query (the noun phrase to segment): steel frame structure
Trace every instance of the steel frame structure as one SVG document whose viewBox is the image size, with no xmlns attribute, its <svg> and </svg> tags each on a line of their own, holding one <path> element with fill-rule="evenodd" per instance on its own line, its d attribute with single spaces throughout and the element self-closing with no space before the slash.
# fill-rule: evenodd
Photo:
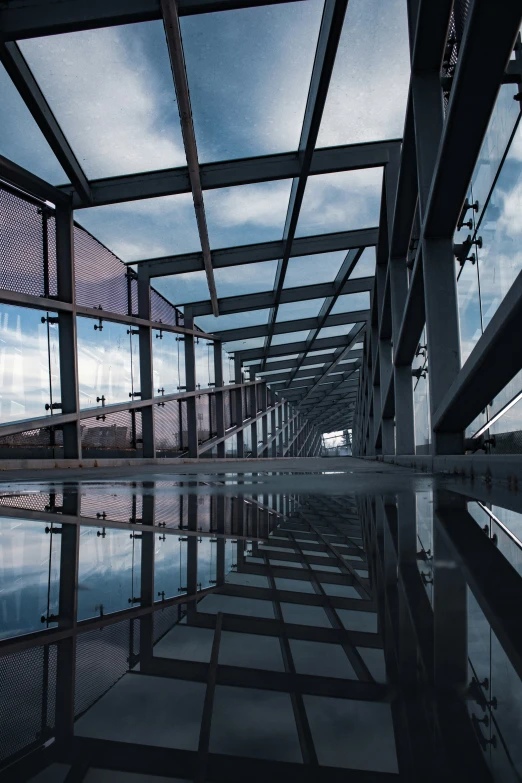
<svg viewBox="0 0 522 783">
<path fill-rule="evenodd" d="M 267 325 L 215 331 L 214 337 L 228 342 L 263 337 L 264 347 L 235 351 L 236 365 L 252 364 L 253 372 L 323 432 L 331 428 L 353 428 L 353 450 L 357 455 L 416 461 L 411 367 L 424 325 L 428 341 L 432 458 L 464 455 L 464 429 L 522 367 L 522 353 L 508 339 L 520 322 L 521 277 L 517 280 L 461 369 L 453 236 L 500 84 L 520 80 L 518 63 L 509 63 L 522 17 L 516 5 L 503 0 L 501 9 L 491 0 L 469 4 L 454 76 L 440 81 L 454 2 L 417 0 L 408 4 L 411 59 L 411 77 L 403 139 L 316 149 L 316 141 L 347 3 L 343 0 L 326 0 L 299 145 L 296 152 L 199 165 L 183 61 L 175 58 L 181 42 L 176 37 L 177 16 L 262 5 L 264 1 L 190 0 L 168 1 L 144 0 L 85 4 L 82 0 L 15 0 L 0 9 L 0 58 L 72 183 L 56 189 L 3 159 L 0 176 L 37 197 L 54 202 L 61 217 L 61 302 L 52 301 L 60 311 L 64 367 L 74 367 L 71 339 L 64 325 L 83 310 L 75 305 L 65 258 L 72 253 L 66 238 L 72 210 L 192 191 L 202 244 L 202 252 L 138 260 L 140 294 L 140 340 L 143 378 L 151 371 L 147 348 L 151 325 L 147 304 L 147 287 L 155 277 L 205 270 L 209 283 L 209 300 L 191 304 L 191 317 L 270 309 Z M 15 42 L 20 39 L 154 19 L 165 19 L 187 157 L 187 167 L 88 181 Z M 205 190 L 292 177 L 292 190 L 282 241 L 211 250 L 206 234 L 203 198 Z M 294 238 L 307 177 L 315 174 L 382 166 L 384 174 L 379 227 L 324 235 Z M 213 284 L 213 269 L 278 260 L 274 289 L 266 292 L 218 299 Z M 347 257 L 333 284 L 284 288 L 289 258 L 346 249 Z M 319 316 L 278 322 L 280 304 L 325 297 Z M 341 294 L 371 290 L 371 310 L 331 315 L 331 311 Z M 376 278 L 349 278 L 363 247 L 377 246 Z M 362 324 L 364 328 L 364 357 L 345 378 L 340 365 Z M 143 389 L 140 403 L 149 435 L 142 454 L 153 458 L 152 390 Z M 61 424 L 74 434 L 78 419 L 73 382 L 64 395 Z M 285 376 L 271 376 L 273 359 L 296 355 Z M 348 336 L 320 338 L 320 329 L 355 324 Z M 308 330 L 306 340 L 273 345 L 273 336 Z M 323 369 L 306 376 L 304 369 L 324 350 Z M 37 306 L 35 302 L 3 290 L 1 300 Z M 190 456 L 198 456 L 197 436 L 191 438 Z M 68 445 L 67 456 L 79 458 L 78 448 Z M 446 111 L 443 104 L 443 89 L 450 91 Z M 361 359 L 357 348 L 349 358 Z M 488 58 L 481 57 L 487 43 Z"/>
<path fill-rule="evenodd" d="M 142 379 L 141 400 L 133 406 L 142 410 L 144 432 L 143 457 L 155 457 L 152 407 L 156 401 L 146 380 L 150 375 L 150 313 L 146 288 L 155 277 L 205 270 L 209 284 L 209 300 L 191 304 L 192 317 L 245 312 L 269 307 L 270 315 L 267 326 L 215 331 L 214 338 L 228 341 L 262 337 L 266 340 L 261 353 L 246 350 L 234 353 L 241 363 L 259 359 L 259 378 L 267 367 L 268 358 L 300 352 L 283 387 L 274 383 L 279 399 L 287 399 L 298 406 L 305 392 L 309 423 L 314 426 L 315 407 L 310 404 L 320 397 L 319 380 L 312 396 L 307 386 L 297 386 L 312 351 L 334 349 L 333 362 L 324 361 L 324 375 L 335 369 L 346 344 L 346 337 L 318 338 L 320 329 L 355 323 L 349 337 L 349 343 L 369 316 L 368 311 L 330 315 L 339 295 L 371 290 L 373 278 L 349 279 L 363 248 L 377 245 L 379 230 L 375 228 L 295 238 L 295 232 L 308 175 L 386 166 L 399 154 L 401 142 L 397 140 L 316 149 L 316 142 L 348 0 L 327 0 L 322 19 L 299 147 L 296 152 L 199 165 L 177 17 L 181 15 L 242 8 L 265 4 L 261 2 L 184 2 L 137 0 L 129 6 L 117 2 L 85 6 L 76 0 L 63 4 L 48 0 L 30 7 L 25 3 L 12 3 L 0 9 L 0 58 L 72 184 L 54 189 L 5 159 L 1 161 L 0 176 L 15 186 L 57 205 L 64 221 L 71 220 L 72 210 L 192 191 L 203 252 L 139 261 L 138 265 L 140 320 L 129 318 L 124 321 L 140 328 L 140 356 Z M 25 38 L 163 18 L 170 55 L 188 166 L 89 182 L 15 41 Z M 206 230 L 203 198 L 207 189 L 274 180 L 292 177 L 293 183 L 285 230 L 281 241 L 223 249 L 210 249 Z M 253 262 L 279 260 L 274 289 L 265 293 L 217 299 L 213 277 L 213 269 Z M 286 268 L 291 257 L 346 249 L 347 257 L 334 283 L 290 289 L 284 287 Z M 318 317 L 280 323 L 277 319 L 279 305 L 320 297 L 325 299 Z M 80 414 L 72 398 L 54 422 L 76 432 Z M 272 346 L 273 336 L 304 330 L 310 331 L 305 343 Z M 53 300 L 54 308 L 62 312 L 67 304 L 70 322 L 76 313 L 89 314 L 75 305 L 72 289 L 64 302 Z M 2 290 L 2 301 L 33 306 L 35 302 Z M 81 458 L 80 445 L 70 448 L 67 440 L 66 458 Z M 189 457 L 198 457 L 197 435 L 190 438 Z M 64 254 L 74 251 L 60 248 L 60 265 L 65 267 Z M 187 329 L 184 338 L 190 353 L 191 335 Z M 262 443 L 260 453 L 270 453 L 270 444 Z M 242 455 L 241 435 L 238 429 L 238 455 Z M 41 423 L 25 421 L 24 430 Z M 218 456 L 225 455 L 218 437 Z M 351 417 L 352 405 L 342 407 Z M 319 438 L 313 438 L 314 447 L 319 448 Z M 243 381 L 236 371 L 236 383 Z"/>
<path fill-rule="evenodd" d="M 519 327 L 522 277 L 518 277 L 462 368 L 460 360 L 460 339 L 453 239 L 474 169 L 500 87 L 504 83 L 520 80 L 518 62 L 510 62 L 521 23 L 522 11 L 511 3 L 471 2 L 459 47 L 457 64 L 450 85 L 448 104 L 444 112 L 441 75 L 454 3 L 449 0 L 435 4 L 424 0 L 409 4 L 411 77 L 402 151 L 387 169 L 381 214 L 386 218 L 380 227 L 376 274 L 353 428 L 354 454 L 381 458 L 426 468 L 487 472 L 499 457 L 488 457 L 487 466 L 474 456 L 465 456 L 465 429 L 522 367 L 522 355 L 509 336 Z M 424 326 L 427 334 L 431 457 L 415 456 L 412 365 Z M 513 463 L 496 474 L 512 475 L 517 466 Z M 485 46 L 492 48 L 486 59 L 481 55 Z"/>
</svg>

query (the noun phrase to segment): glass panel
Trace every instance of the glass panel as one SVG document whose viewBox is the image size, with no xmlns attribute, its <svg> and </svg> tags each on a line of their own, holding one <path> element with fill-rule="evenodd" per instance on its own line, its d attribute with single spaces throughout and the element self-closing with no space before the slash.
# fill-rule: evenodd
<svg viewBox="0 0 522 783">
<path fill-rule="evenodd" d="M 220 160 L 293 150 L 298 147 L 323 4 L 320 0 L 310 0 L 306 3 L 284 3 L 232 11 L 183 17 L 181 23 L 196 136 L 201 161 Z"/>
<path fill-rule="evenodd" d="M 227 341 L 224 345 L 226 346 L 226 350 L 230 352 L 261 348 L 265 345 L 265 337 L 258 337 L 256 338 L 250 338 L 243 340 Z"/>
<path fill-rule="evenodd" d="M 476 248 L 479 267 L 482 308 L 483 328 L 486 328 L 522 267 L 522 249 L 519 241 L 522 228 L 522 161 L 519 148 L 522 131 L 519 129 L 508 153 L 485 212 L 478 233 L 482 236 L 483 248 Z"/>
<path fill-rule="evenodd" d="M 328 327 L 321 329 L 318 335 L 318 339 L 348 335 L 353 330 L 354 326 L 353 324 L 345 324 L 343 325 Z"/>
<path fill-rule="evenodd" d="M 511 135 L 520 116 L 520 106 L 513 98 L 519 89 L 518 85 L 509 84 L 501 86 L 472 178 L 473 201 L 478 200 L 479 208 L 476 214 L 477 220 L 481 216 L 492 185 L 499 168 Z"/>
<path fill-rule="evenodd" d="M 417 563 L 422 580 L 431 603 L 433 603 L 433 492 L 416 492 L 416 507 L 417 535 L 419 546 L 419 552 L 417 558 Z"/>
<path fill-rule="evenodd" d="M 191 193 L 89 208 L 82 211 L 79 222 L 123 261 L 131 261 L 167 255 L 201 251 Z M 161 293 L 166 296 L 160 281 L 164 278 L 156 278 L 153 286 Z"/>
<path fill-rule="evenodd" d="M 139 391 L 139 379 L 134 378 L 134 373 L 139 371 L 139 352 L 138 335 L 130 335 L 126 325 L 104 320 L 100 329 L 97 320 L 77 316 L 77 337 L 80 408 L 87 408 L 119 402 L 128 401 L 134 391 Z"/>
<path fill-rule="evenodd" d="M 61 536 L 45 532 L 45 524 L 40 521 L 29 521 L 17 519 L 0 518 L 0 615 L 2 619 L 0 626 L 0 639 L 41 630 L 46 627 L 55 627 L 58 623 L 52 622 L 42 624 L 41 617 L 58 616 L 59 581 Z"/>
<path fill-rule="evenodd" d="M 153 352 L 153 373 L 154 395 L 176 393 L 186 385 L 185 376 L 185 348 L 184 343 L 175 333 L 157 330 L 153 330 L 152 346 Z"/>
<path fill-rule="evenodd" d="M 237 435 L 233 435 L 225 440 L 225 445 L 226 457 L 237 457 Z"/>
<path fill-rule="evenodd" d="M 0 419 L 1 423 L 18 421 L 29 418 L 51 415 L 52 410 L 44 407 L 60 400 L 59 346 L 57 324 L 49 323 L 48 318 L 56 318 L 58 314 L 9 305 L 0 304 Z"/>
<path fill-rule="evenodd" d="M 382 180 L 382 168 L 337 172 L 312 176 L 308 178 L 295 236 L 302 236 L 359 229 L 378 225 L 379 221 Z"/>
<path fill-rule="evenodd" d="M 96 178 L 186 165 L 163 23 L 154 21 L 64 34 L 20 41 L 19 45 L 67 138 L 90 178 Z"/>
<path fill-rule="evenodd" d="M 272 339 L 271 344 L 275 346 L 278 345 L 284 345 L 288 343 L 300 342 L 306 339 L 310 331 L 306 330 L 307 331 L 291 332 L 273 335 Z"/>
<path fill-rule="evenodd" d="M 519 729 L 522 724 L 522 683 L 495 634 L 491 632 L 491 696 L 495 701 L 496 708 L 491 714 L 495 721 L 491 731 L 499 734 L 496 745 L 501 752 L 491 751 L 491 764 L 497 780 L 516 781 L 522 774 L 522 749 L 520 743 L 520 733 Z M 505 747 L 506 753 L 501 753 Z"/>
<path fill-rule="evenodd" d="M 218 540 L 205 537 L 198 539 L 197 562 L 197 567 L 198 589 L 204 589 L 216 585 L 217 579 L 217 554 Z"/>
<path fill-rule="evenodd" d="M 306 256 L 302 256 L 290 258 L 288 264 L 285 277 L 284 288 L 288 288 L 327 282 L 333 282 L 346 256 L 346 251 L 340 251 Z"/>
<path fill-rule="evenodd" d="M 160 600 L 170 598 L 186 592 L 187 588 L 187 541 L 179 537 L 171 535 L 161 535 L 155 534 L 154 570 L 154 587 L 156 595 L 156 600 Z"/>
<path fill-rule="evenodd" d="M 355 279 L 375 275 L 376 259 L 375 247 L 367 247 L 363 252 L 352 273 L 349 279 Z"/>
<path fill-rule="evenodd" d="M 212 315 L 198 317 L 198 326 L 210 334 L 224 330 L 241 328 L 251 326 L 262 325 L 267 323 L 270 310 L 265 308 L 264 310 L 253 310 L 253 311 L 222 315 L 216 318 Z"/>
<path fill-rule="evenodd" d="M 400 0 L 388 0 L 384 4 L 378 0 L 350 0 L 344 23 L 318 139 L 318 146 L 329 146 L 365 142 L 402 137 L 409 82 L 410 66 L 406 5 Z"/>
<path fill-rule="evenodd" d="M 197 388 L 206 389 L 213 385 L 215 380 L 214 373 L 214 343 L 210 342 L 205 339 L 196 338 L 195 343 L 196 380 Z"/>
<path fill-rule="evenodd" d="M 306 318 L 312 318 L 318 315 L 325 300 L 323 298 L 319 299 L 314 299 L 282 304 L 278 307 L 277 323 L 284 321 Z"/>
<path fill-rule="evenodd" d="M 2 98 L 2 127 L 0 135 L 0 154 L 11 160 L 52 184 L 59 184 L 66 183 L 68 179 L 53 153 L 46 140 L 5 70 L 4 66 L 0 62 L 0 94 Z"/>
<path fill-rule="evenodd" d="M 104 528 L 82 527 L 80 536 L 78 589 L 78 619 L 80 620 L 129 608 L 134 603 L 133 599 L 140 596 L 141 566 L 141 540 L 135 537 L 126 530 Z"/>
<path fill-rule="evenodd" d="M 268 262 L 253 263 L 243 266 L 226 267 L 215 269 L 214 274 L 218 297 L 225 297 L 271 291 L 274 286 L 277 261 L 266 261 Z"/>
<path fill-rule="evenodd" d="M 431 431 L 428 389 L 427 370 L 428 360 L 427 356 L 426 331 L 424 327 L 416 356 L 412 364 L 412 370 L 419 370 L 419 377 L 415 376 L 412 378 L 413 388 L 415 434 L 416 454 L 426 454 L 430 453 Z"/>
<path fill-rule="evenodd" d="M 281 239 L 283 232 L 291 186 L 291 180 L 280 180 L 211 190 L 207 190 L 204 195 L 207 223 L 211 248 L 222 248 Z"/>
<path fill-rule="evenodd" d="M 292 355 L 287 355 L 275 357 L 271 357 L 267 358 L 267 364 L 271 362 L 287 360 L 289 360 L 297 358 L 300 354 L 294 354 Z"/>
<path fill-rule="evenodd" d="M 339 296 L 331 311 L 331 315 L 339 313 L 370 309 L 370 297 L 369 292 L 359 292 L 357 293 L 347 294 Z"/>
<path fill-rule="evenodd" d="M 172 304 L 179 305 L 209 300 L 209 292 L 206 273 L 203 269 L 202 271 L 193 272 L 154 278 L 153 283 L 156 290 L 169 300 Z"/>
</svg>

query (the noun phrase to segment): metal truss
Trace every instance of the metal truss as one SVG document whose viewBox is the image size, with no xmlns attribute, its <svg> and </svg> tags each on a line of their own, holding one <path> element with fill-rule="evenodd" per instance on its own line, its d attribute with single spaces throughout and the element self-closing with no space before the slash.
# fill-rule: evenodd
<svg viewBox="0 0 522 783">
<path fill-rule="evenodd" d="M 510 336 L 519 327 L 522 277 L 518 277 L 462 367 L 453 239 L 478 156 L 501 84 L 521 80 L 518 60 L 510 62 L 522 18 L 522 10 L 509 3 L 481 2 L 468 5 L 446 1 L 435 4 L 423 0 L 410 10 L 411 80 L 401 155 L 386 165 L 379 238 L 376 275 L 353 428 L 354 454 L 406 460 L 416 465 L 414 419 L 411 367 L 425 326 L 427 337 L 431 457 L 435 460 L 446 455 L 467 472 L 464 430 L 522 368 L 522 355 Z M 449 97 L 444 111 L 440 78 L 452 10 L 465 18 L 454 74 L 447 82 Z M 492 470 L 493 459 L 488 461 L 488 470 Z M 481 56 L 487 47 L 488 58 Z"/>
</svg>

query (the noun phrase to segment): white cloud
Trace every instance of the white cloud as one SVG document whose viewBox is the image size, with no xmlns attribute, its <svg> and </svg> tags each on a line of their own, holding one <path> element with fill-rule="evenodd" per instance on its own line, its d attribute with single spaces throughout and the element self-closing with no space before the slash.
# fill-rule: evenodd
<svg viewBox="0 0 522 783">
<path fill-rule="evenodd" d="M 73 148 L 90 176 L 99 177 L 184 165 L 185 161 L 179 127 L 172 122 L 172 110 L 175 103 L 174 87 L 167 93 L 162 88 L 157 70 L 163 62 L 153 64 L 143 51 L 138 32 L 130 25 L 53 36 L 20 42 L 21 48 Z M 166 44 L 158 36 L 158 50 Z"/>
<path fill-rule="evenodd" d="M 205 192 L 205 201 L 209 219 L 223 227 L 235 227 L 247 224 L 265 227 L 283 227 L 288 205 L 291 184 L 289 180 L 240 186 Z"/>
</svg>

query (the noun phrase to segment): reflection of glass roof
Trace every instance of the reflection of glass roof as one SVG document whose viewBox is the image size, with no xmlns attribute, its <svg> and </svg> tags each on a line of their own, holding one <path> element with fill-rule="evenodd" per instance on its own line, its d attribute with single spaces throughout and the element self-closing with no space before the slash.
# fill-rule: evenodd
<svg viewBox="0 0 522 783">
<path fill-rule="evenodd" d="M 76 220 L 126 262 L 163 261 L 151 273 L 154 287 L 174 304 L 206 303 L 198 311 L 224 314 L 196 316 L 197 325 L 209 332 L 235 330 L 226 347 L 249 362 L 291 361 L 302 372 L 307 357 L 345 349 L 328 346 L 328 338 L 349 335 L 355 324 L 326 327 L 330 315 L 369 309 L 370 294 L 354 281 L 375 274 L 375 246 L 380 213 L 384 165 L 397 151 L 403 128 L 409 72 L 408 33 L 404 0 L 349 0 L 345 17 L 330 28 L 323 1 L 267 3 L 201 14 L 197 3 L 179 20 L 186 70 L 181 74 L 171 56 L 177 45 L 162 20 L 159 2 L 147 21 L 128 25 L 128 9 L 97 20 L 89 11 L 91 29 L 77 20 L 74 32 L 63 32 L 49 15 L 45 37 L 22 39 L 18 46 L 41 91 L 40 104 L 57 123 L 55 131 L 22 101 L 23 69 L 11 79 L 0 65 L 3 122 L 0 134 L 0 153 L 51 183 L 70 181 Z M 277 332 L 304 318 L 317 318 L 318 339 L 326 341 L 325 348 L 315 349 L 314 331 Z M 285 303 L 289 288 L 323 285 L 315 297 Z M 280 357 L 272 347 L 306 341 L 312 350 Z M 344 284 L 334 281 L 344 261 L 361 256 Z M 290 198 L 300 180 L 304 185 L 303 200 Z M 323 116 L 317 136 L 310 118 Z M 257 336 L 241 338 L 241 330 L 251 327 Z M 326 295 L 331 311 L 319 316 Z M 179 115 L 185 99 L 191 112 Z M 326 95 L 314 87 L 329 83 Z"/>
</svg>

